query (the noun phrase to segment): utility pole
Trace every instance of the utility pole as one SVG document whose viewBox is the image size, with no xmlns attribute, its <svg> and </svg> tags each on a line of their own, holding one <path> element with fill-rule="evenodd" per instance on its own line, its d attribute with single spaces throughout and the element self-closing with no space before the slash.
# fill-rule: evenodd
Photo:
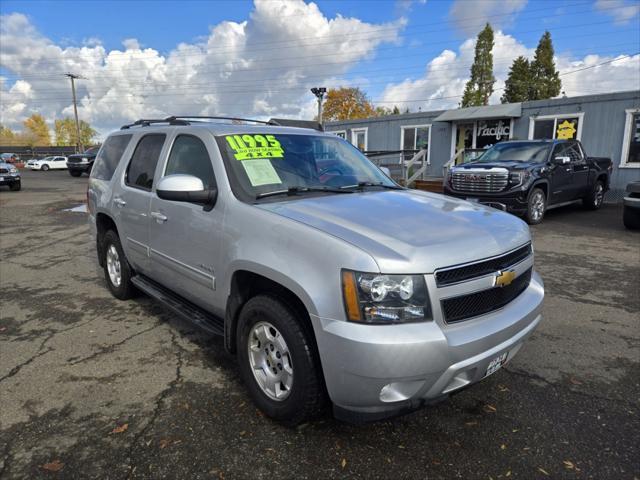
<svg viewBox="0 0 640 480">
<path fill-rule="evenodd" d="M 76 95 L 75 86 L 75 80 L 85 78 L 78 75 L 70 73 L 67 73 L 64 75 L 71 79 L 71 85 L 73 101 L 76 130 L 77 140 L 76 146 L 80 153 L 84 151 L 80 135 L 80 128 L 77 107 Z"/>
<path fill-rule="evenodd" d="M 317 97 L 318 103 L 318 122 L 319 122 L 321 126 L 323 121 L 322 118 L 322 113 L 323 104 L 322 106 L 324 96 L 326 93 L 327 89 L 324 87 L 313 87 L 315 88 L 311 88 L 311 92 Z"/>
</svg>

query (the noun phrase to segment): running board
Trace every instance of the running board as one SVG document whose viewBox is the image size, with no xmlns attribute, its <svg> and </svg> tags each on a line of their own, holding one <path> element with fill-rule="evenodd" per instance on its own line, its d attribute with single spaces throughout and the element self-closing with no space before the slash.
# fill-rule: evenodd
<svg viewBox="0 0 640 480">
<path fill-rule="evenodd" d="M 224 321 L 201 308 L 152 280 L 142 275 L 138 274 L 131 278 L 131 282 L 141 291 L 160 302 L 180 317 L 195 325 L 208 333 L 215 335 L 224 335 Z"/>
</svg>

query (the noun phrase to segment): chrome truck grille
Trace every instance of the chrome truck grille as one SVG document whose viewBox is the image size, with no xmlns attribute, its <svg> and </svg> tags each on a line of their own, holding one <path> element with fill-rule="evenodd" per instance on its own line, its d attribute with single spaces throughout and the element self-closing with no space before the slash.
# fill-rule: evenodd
<svg viewBox="0 0 640 480">
<path fill-rule="evenodd" d="M 509 174 L 506 169 L 498 168 L 490 169 L 467 169 L 454 171 L 451 178 L 451 185 L 454 190 L 463 192 L 482 193 L 495 193 L 504 190 L 508 184 Z"/>
</svg>

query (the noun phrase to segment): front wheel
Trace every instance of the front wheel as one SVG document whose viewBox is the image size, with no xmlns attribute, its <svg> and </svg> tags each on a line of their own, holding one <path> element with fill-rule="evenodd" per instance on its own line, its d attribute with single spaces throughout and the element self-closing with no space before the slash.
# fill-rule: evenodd
<svg viewBox="0 0 640 480">
<path fill-rule="evenodd" d="M 18 182 L 11 183 L 9 187 L 11 191 L 20 191 L 21 189 L 21 183 L 19 180 Z"/>
<path fill-rule="evenodd" d="M 42 165 L 41 168 L 42 171 L 47 171 L 49 170 L 49 166 L 45 164 L 46 165 Z"/>
<path fill-rule="evenodd" d="M 74 170 L 69 170 L 69 174 L 73 177 L 80 177 L 82 175 L 82 171 Z"/>
<path fill-rule="evenodd" d="M 539 224 L 543 220 L 546 210 L 546 196 L 543 190 L 539 188 L 534 188 L 532 192 L 530 193 L 525 218 L 528 224 L 532 225 Z"/>
<path fill-rule="evenodd" d="M 277 298 L 269 295 L 259 295 L 249 300 L 242 309 L 238 323 L 237 348 L 238 362 L 241 376 L 255 404 L 268 416 L 291 426 L 301 423 L 317 414 L 321 410 L 325 397 L 320 367 L 307 318 Z"/>
<path fill-rule="evenodd" d="M 594 185 L 591 191 L 587 196 L 583 198 L 583 206 L 587 209 L 592 210 L 596 210 L 600 208 L 603 202 L 605 193 L 604 185 L 602 181 L 598 180 Z"/>
<path fill-rule="evenodd" d="M 624 225 L 627 229 L 636 230 L 640 229 L 640 209 L 636 208 L 633 208 L 626 206 L 623 209 L 623 221 Z"/>
</svg>

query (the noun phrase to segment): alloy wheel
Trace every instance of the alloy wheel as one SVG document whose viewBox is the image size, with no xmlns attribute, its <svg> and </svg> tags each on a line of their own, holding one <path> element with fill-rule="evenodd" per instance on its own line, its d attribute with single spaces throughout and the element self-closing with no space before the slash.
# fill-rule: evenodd
<svg viewBox="0 0 640 480">
<path fill-rule="evenodd" d="M 122 279 L 121 269 L 121 265 L 117 249 L 112 243 L 108 248 L 106 258 L 108 275 L 112 284 L 117 288 L 120 286 Z"/>
<path fill-rule="evenodd" d="M 271 399 L 277 401 L 283 401 L 289 397 L 293 383 L 293 369 L 290 352 L 282 335 L 270 322 L 260 321 L 253 326 L 249 333 L 247 346 L 249 363 L 255 379 L 262 392 Z"/>
<path fill-rule="evenodd" d="M 545 206 L 545 202 L 544 195 L 540 192 L 536 192 L 532 198 L 531 207 L 531 215 L 533 220 L 537 221 L 541 219 L 544 213 Z"/>
</svg>

